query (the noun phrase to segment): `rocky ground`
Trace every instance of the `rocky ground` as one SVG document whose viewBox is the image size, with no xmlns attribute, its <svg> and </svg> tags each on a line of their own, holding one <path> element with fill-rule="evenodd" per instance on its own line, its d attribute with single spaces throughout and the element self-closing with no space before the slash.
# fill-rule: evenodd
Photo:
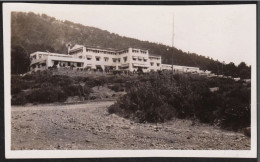
<svg viewBox="0 0 260 162">
<path fill-rule="evenodd" d="M 100 102 L 94 101 L 92 102 L 77 104 L 53 104 L 41 105 L 17 106 L 12 106 L 12 116 L 11 147 L 12 150 L 29 150 L 33 149 L 46 150 L 58 149 L 63 150 L 71 150 L 80 149 L 84 150 L 95 149 L 162 149 L 173 150 L 177 149 L 192 150 L 209 150 L 213 149 L 222 150 L 246 150 L 250 149 L 250 138 L 243 135 L 244 134 L 224 130 L 211 126 L 203 124 L 194 124 L 192 121 L 176 119 L 162 124 L 152 124 L 148 123 L 142 124 L 131 121 L 107 112 L 107 107 L 115 102 L 113 101 L 104 101 Z"/>
</svg>

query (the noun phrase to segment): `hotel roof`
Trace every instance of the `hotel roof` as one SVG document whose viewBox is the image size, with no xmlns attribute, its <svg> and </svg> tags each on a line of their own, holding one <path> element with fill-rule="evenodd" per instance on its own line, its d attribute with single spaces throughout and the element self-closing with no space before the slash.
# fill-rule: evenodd
<svg viewBox="0 0 260 162">
<path fill-rule="evenodd" d="M 55 53 L 49 52 L 47 52 L 37 51 L 32 53 L 29 55 L 37 54 L 35 53 L 42 54 L 55 55 L 61 55 L 68 56 L 68 54 Z"/>
<path fill-rule="evenodd" d="M 150 51 L 148 49 L 133 47 L 127 47 L 120 49 L 110 48 L 106 48 L 98 46 L 93 46 L 83 45 L 87 48 L 93 48 L 103 50 L 108 50 L 116 52 L 129 49 L 130 48 L 143 50 L 147 50 Z"/>
</svg>

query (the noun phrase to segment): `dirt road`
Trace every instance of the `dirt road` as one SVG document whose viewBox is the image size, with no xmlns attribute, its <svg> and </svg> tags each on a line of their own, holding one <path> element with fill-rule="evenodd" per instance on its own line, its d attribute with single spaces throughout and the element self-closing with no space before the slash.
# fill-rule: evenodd
<svg viewBox="0 0 260 162">
<path fill-rule="evenodd" d="M 93 149 L 165 149 L 169 150 L 174 149 L 189 149 L 193 150 L 210 149 L 219 149 L 223 150 L 238 149 L 243 150 L 250 149 L 250 139 L 242 134 L 224 130 L 201 124 L 197 124 L 193 125 L 191 121 L 178 119 L 162 124 L 142 124 L 136 123 L 113 114 L 111 116 L 106 110 L 109 105 L 113 104 L 113 101 L 104 101 L 100 102 L 91 102 L 82 104 L 68 105 L 44 105 L 20 107 L 21 106 L 12 106 L 12 120 L 11 149 L 15 150 L 48 149 L 58 149 L 62 150 L 73 149 L 82 149 L 86 150 Z"/>
</svg>

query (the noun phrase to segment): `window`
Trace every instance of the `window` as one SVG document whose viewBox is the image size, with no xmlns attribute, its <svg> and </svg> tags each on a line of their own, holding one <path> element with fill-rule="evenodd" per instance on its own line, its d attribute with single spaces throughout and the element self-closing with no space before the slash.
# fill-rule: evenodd
<svg viewBox="0 0 260 162">
<path fill-rule="evenodd" d="M 139 50 L 134 50 L 133 48 L 132 52 L 135 53 L 139 53 Z"/>
<path fill-rule="evenodd" d="M 86 55 L 86 59 L 89 60 L 93 59 L 92 58 L 92 56 L 90 55 Z"/>
<path fill-rule="evenodd" d="M 104 57 L 105 62 L 106 62 L 110 59 L 108 57 Z"/>
<path fill-rule="evenodd" d="M 81 67 L 81 63 L 77 63 L 77 67 Z"/>
<path fill-rule="evenodd" d="M 157 66 L 160 66 L 160 63 L 157 63 Z"/>
<path fill-rule="evenodd" d="M 123 58 L 125 63 L 127 61 L 127 57 L 126 57 Z"/>
<path fill-rule="evenodd" d="M 146 51 L 142 50 L 140 52 L 144 54 L 146 54 Z"/>
<path fill-rule="evenodd" d="M 80 59 L 82 59 L 82 56 L 79 56 Z"/>
<path fill-rule="evenodd" d="M 150 63 L 152 67 L 154 64 L 153 62 Z"/>
<path fill-rule="evenodd" d="M 120 58 L 118 58 L 118 62 L 120 62 Z"/>
<path fill-rule="evenodd" d="M 96 57 L 96 61 L 100 61 L 100 57 Z"/>
<path fill-rule="evenodd" d="M 115 58 L 113 58 L 113 62 L 116 62 L 117 59 Z"/>
</svg>

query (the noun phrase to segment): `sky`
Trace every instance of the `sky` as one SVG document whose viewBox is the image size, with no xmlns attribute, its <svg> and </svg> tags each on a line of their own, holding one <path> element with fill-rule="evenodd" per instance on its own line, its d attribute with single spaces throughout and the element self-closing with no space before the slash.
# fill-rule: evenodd
<svg viewBox="0 0 260 162">
<path fill-rule="evenodd" d="M 193 6 L 189 5 L 177 6 L 166 6 L 158 5 L 154 6 L 116 5 L 87 5 L 43 4 L 21 4 L 19 5 L 13 5 L 12 10 L 26 12 L 43 13 L 61 20 L 66 20 L 85 25 L 95 27 L 124 36 L 152 42 L 160 43 L 171 46 L 173 42 L 175 47 L 185 52 L 195 53 L 221 61 L 226 63 L 233 62 L 237 65 L 242 61 L 251 66 L 256 54 L 256 5 L 251 4 L 243 5 L 199 5 Z"/>
</svg>

